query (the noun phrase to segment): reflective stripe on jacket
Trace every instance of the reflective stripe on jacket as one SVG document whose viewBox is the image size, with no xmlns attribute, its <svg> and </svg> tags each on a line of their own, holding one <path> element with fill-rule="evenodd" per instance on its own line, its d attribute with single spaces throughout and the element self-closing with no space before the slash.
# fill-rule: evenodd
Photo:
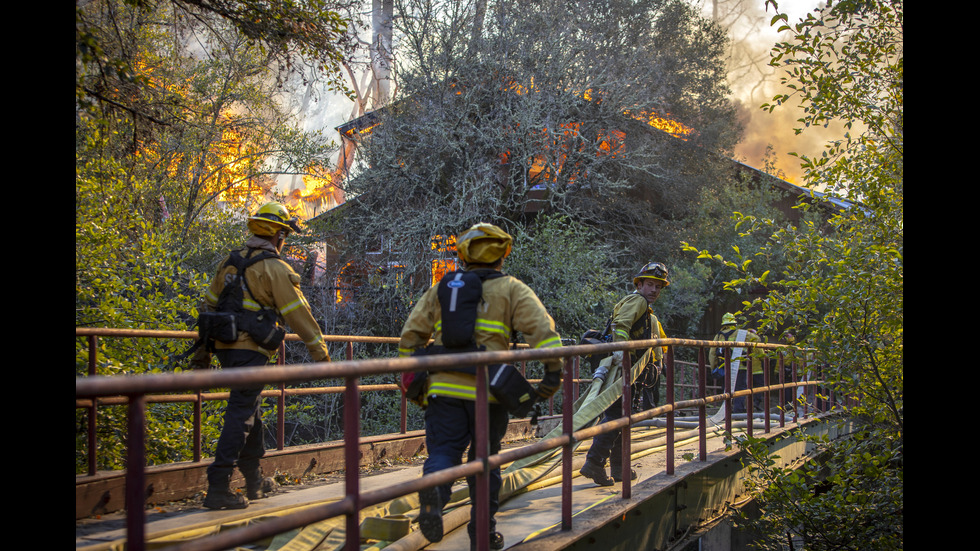
<svg viewBox="0 0 980 551">
<path fill-rule="evenodd" d="M 737 328 L 733 325 L 722 326 L 722 330 L 717 334 L 713 340 L 725 342 L 735 342 L 738 333 Z M 713 370 L 724 367 L 724 355 L 718 353 L 718 347 L 711 347 L 708 356 L 708 362 L 709 368 Z M 752 374 L 763 374 L 764 370 L 761 358 L 753 358 Z M 743 342 L 762 342 L 756 333 L 747 330 L 745 338 Z M 737 358 L 733 356 L 732 360 L 739 360 L 740 369 L 744 368 L 747 356 L 744 350 Z"/>
<path fill-rule="evenodd" d="M 526 343 L 533 348 L 553 348 L 561 346 L 561 339 L 556 330 L 554 321 L 538 297 L 526 284 L 510 275 L 484 281 L 482 300 L 477 317 L 474 337 L 477 344 L 489 351 L 509 350 L 514 332 L 521 332 Z M 420 298 L 406 321 L 401 334 L 399 345 L 399 355 L 403 357 L 426 345 L 431 337 L 436 345 L 441 345 L 441 309 L 437 294 L 438 285 L 432 285 Z M 475 378 L 473 374 L 451 371 L 430 372 L 426 397 L 436 395 L 472 400 L 476 397 Z M 561 358 L 544 362 L 548 371 L 561 369 Z M 490 396 L 491 403 L 496 401 Z"/>
</svg>

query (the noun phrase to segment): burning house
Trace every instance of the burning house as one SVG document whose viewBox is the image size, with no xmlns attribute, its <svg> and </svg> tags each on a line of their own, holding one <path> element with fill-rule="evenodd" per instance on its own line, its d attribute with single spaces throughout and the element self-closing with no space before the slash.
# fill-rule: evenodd
<svg viewBox="0 0 980 551">
<path fill-rule="evenodd" d="M 621 117 L 617 128 L 587 128 L 577 123 L 556 123 L 541 151 L 517 157 L 509 150 L 498 151 L 494 175 L 501 188 L 509 186 L 521 194 L 514 203 L 521 209 L 509 218 L 528 222 L 552 208 L 551 193 L 560 185 L 593 221 L 617 216 L 623 207 L 667 211 L 684 191 L 697 189 L 697 179 L 712 178 L 718 181 L 742 180 L 758 186 L 770 186 L 785 193 L 777 207 L 791 219 L 800 211 L 793 208 L 799 195 L 810 194 L 807 190 L 700 147 L 696 130 L 665 116 L 641 113 Z M 327 300 L 325 318 L 356 314 L 364 290 L 376 291 L 383 285 L 407 285 L 413 289 L 421 289 L 436 281 L 446 272 L 456 268 L 455 251 L 451 236 L 429 235 L 425 265 L 407 269 L 397 253 L 406 245 L 386 235 L 374 235 L 374 244 L 362 250 L 351 251 L 338 222 L 359 207 L 360 196 L 344 196 L 351 183 L 363 175 L 350 173 L 359 144 L 380 124 L 385 124 L 386 110 L 368 113 L 336 128 L 343 147 L 336 167 L 316 192 L 297 198 L 315 206 L 307 222 L 323 240 L 315 246 L 316 254 L 307 259 L 308 284 L 316 287 Z M 627 181 L 653 182 L 649 185 L 636 185 L 622 191 L 615 205 L 589 187 L 590 173 L 576 164 L 573 148 L 583 143 L 595 143 L 592 155 L 608 158 L 614 166 L 618 157 L 636 149 L 655 149 L 665 163 L 673 163 L 667 179 L 641 172 L 617 175 Z M 402 205 L 402 197 L 387 197 L 382 199 Z M 695 183 L 684 186 L 676 183 L 684 180 Z M 705 165 L 713 172 L 706 176 Z"/>
</svg>

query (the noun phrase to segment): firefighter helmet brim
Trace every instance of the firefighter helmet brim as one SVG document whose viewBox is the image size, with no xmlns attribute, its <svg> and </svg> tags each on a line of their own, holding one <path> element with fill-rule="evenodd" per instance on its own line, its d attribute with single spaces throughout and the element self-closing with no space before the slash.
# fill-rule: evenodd
<svg viewBox="0 0 980 551">
<path fill-rule="evenodd" d="M 663 281 L 666 287 L 670 285 L 669 274 L 666 266 L 660 262 L 650 262 L 642 267 L 634 277 L 633 282 L 634 286 L 638 286 L 641 279 L 648 278 Z"/>
<path fill-rule="evenodd" d="M 248 220 L 247 224 L 249 229 L 253 234 L 261 236 L 270 236 L 275 235 L 278 231 L 283 230 L 290 232 L 302 233 L 302 229 L 299 224 L 298 220 L 294 217 L 290 217 L 288 210 L 280 203 L 270 202 L 261 206 Z"/>
<path fill-rule="evenodd" d="M 512 248 L 513 238 L 499 227 L 486 223 L 480 223 L 471 227 L 457 237 L 456 249 L 459 256 L 465 263 L 484 264 L 493 264 L 509 255 Z"/>
</svg>

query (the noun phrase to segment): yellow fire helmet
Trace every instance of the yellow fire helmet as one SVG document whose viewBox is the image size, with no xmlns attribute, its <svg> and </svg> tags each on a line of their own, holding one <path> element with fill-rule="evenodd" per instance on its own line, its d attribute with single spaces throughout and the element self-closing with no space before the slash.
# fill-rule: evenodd
<svg viewBox="0 0 980 551">
<path fill-rule="evenodd" d="M 634 286 L 638 286 L 641 278 L 649 278 L 659 280 L 664 282 L 665 286 L 669 286 L 670 282 L 667 268 L 663 263 L 657 262 L 650 262 L 642 267 L 633 279 Z"/>
<path fill-rule="evenodd" d="M 493 264 L 511 253 L 513 238 L 497 226 L 487 223 L 479 223 L 470 228 L 457 237 L 456 249 L 460 258 L 466 263 L 483 264 Z"/>
<path fill-rule="evenodd" d="M 722 325 L 736 325 L 736 319 L 734 315 L 730 313 L 724 313 L 722 320 Z"/>
<path fill-rule="evenodd" d="M 296 218 L 290 218 L 288 211 L 282 204 L 275 202 L 270 202 L 261 206 L 248 220 L 247 224 L 250 231 L 254 234 L 260 236 L 271 236 L 284 229 L 288 232 L 293 231 L 299 233 L 303 233 Z"/>
</svg>

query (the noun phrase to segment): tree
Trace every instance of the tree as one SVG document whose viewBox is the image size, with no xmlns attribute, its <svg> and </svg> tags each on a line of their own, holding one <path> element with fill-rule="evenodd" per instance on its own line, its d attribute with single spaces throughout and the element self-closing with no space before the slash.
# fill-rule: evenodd
<svg viewBox="0 0 980 551">
<path fill-rule="evenodd" d="M 199 23 L 207 27 L 221 21 L 235 29 L 237 34 L 252 45 L 262 44 L 279 83 L 285 82 L 294 73 L 309 79 L 325 78 L 331 87 L 338 90 L 346 90 L 340 68 L 353 46 L 348 30 L 352 10 L 358 3 L 335 0 L 281 1 L 272 3 L 249 0 L 134 0 L 104 1 L 76 2 L 76 101 L 84 105 L 107 103 L 139 111 L 135 106 L 129 104 L 126 94 L 132 87 L 145 85 L 147 81 L 140 67 L 138 42 L 128 42 L 134 29 L 130 23 L 156 24 L 152 17 L 167 11 L 168 5 L 176 18 Z"/>
<path fill-rule="evenodd" d="M 638 259 L 669 249 L 671 221 L 680 218 L 718 159 L 704 151 L 730 151 L 738 131 L 724 85 L 724 34 L 681 1 L 653 0 L 599 3 L 552 0 L 544 2 L 505 1 L 465 3 L 418 0 L 395 2 L 395 25 L 397 96 L 386 108 L 373 113 L 379 122 L 359 145 L 358 162 L 344 188 L 349 199 L 337 229 L 353 257 L 379 252 L 379 265 L 398 264 L 397 277 L 418 285 L 428 282 L 433 237 L 454 234 L 476 221 L 493 221 L 513 231 L 531 226 L 535 211 L 564 216 L 602 230 L 601 240 L 620 252 L 629 247 L 629 256 L 612 258 L 620 282 L 637 267 Z M 638 238 L 655 230 L 666 234 L 655 240 Z"/>
<path fill-rule="evenodd" d="M 275 176 L 286 173 L 312 174 L 331 152 L 330 143 L 316 132 L 302 132 L 280 101 L 290 70 L 298 70 L 301 63 L 324 68 L 344 50 L 336 43 L 347 25 L 322 3 L 169 2 L 102 0 L 76 4 L 76 326 L 182 330 L 193 325 L 204 287 L 227 250 L 242 243 L 245 231 L 241 216 L 273 186 Z M 172 360 L 188 343 L 117 339 L 100 344 L 98 374 L 134 373 L 179 369 Z M 147 413 L 155 447 L 147 452 L 151 462 L 169 462 L 190 457 L 189 439 L 179 437 L 187 428 L 183 416 L 165 406 L 152 406 Z M 100 439 L 110 445 L 122 437 L 123 416 L 107 413 L 100 420 Z M 76 373 L 83 373 L 87 351 L 83 342 L 76 344 Z M 100 468 L 120 466 L 118 457 L 102 454 Z M 84 438 L 85 423 L 78 423 L 77 437 Z"/>
<path fill-rule="evenodd" d="M 767 295 L 744 303 L 743 313 L 774 333 L 788 328 L 804 336 L 803 345 L 814 350 L 822 376 L 837 396 L 845 397 L 844 410 L 859 429 L 850 438 L 831 442 L 815 442 L 823 453 L 821 460 L 795 471 L 777 469 L 757 441 L 744 440 L 760 484 L 754 488 L 766 514 L 750 524 L 768 533 L 770 545 L 792 532 L 804 535 L 808 549 L 901 549 L 903 534 L 903 253 L 903 5 L 901 1 L 832 2 L 793 25 L 778 11 L 772 21 L 795 32 L 794 39 L 774 46 L 772 64 L 787 68 L 786 82 L 793 94 L 776 96 L 764 109 L 774 109 L 796 98 L 804 109 L 800 131 L 837 120 L 856 133 L 830 143 L 821 158 L 801 157 L 810 184 L 847 206 L 822 226 L 814 223 L 778 227 L 761 218 L 735 215 L 741 232 L 765 236 L 765 244 L 729 259 L 700 250 L 700 257 L 718 259 L 740 275 L 726 284 L 731 290 L 764 285 Z M 770 260 L 776 256 L 786 259 L 780 272 L 770 271 Z"/>
</svg>

